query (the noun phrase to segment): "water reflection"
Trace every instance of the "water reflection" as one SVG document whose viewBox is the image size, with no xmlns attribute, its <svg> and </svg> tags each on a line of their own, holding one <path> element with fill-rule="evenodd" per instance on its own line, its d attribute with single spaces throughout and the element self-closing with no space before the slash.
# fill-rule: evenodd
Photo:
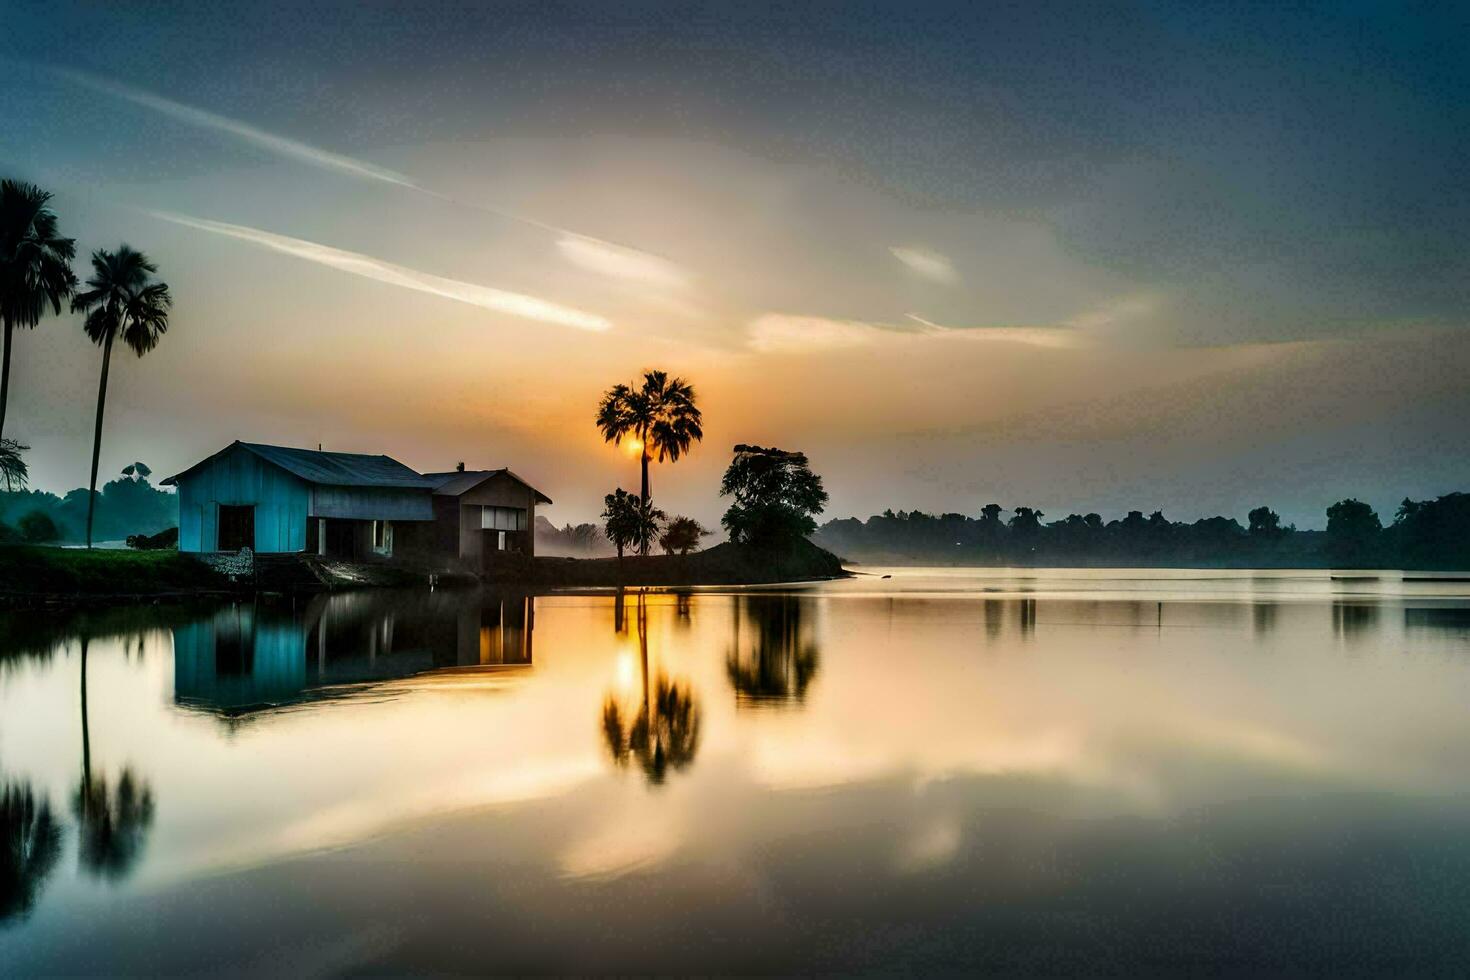
<svg viewBox="0 0 1470 980">
<path fill-rule="evenodd" d="M 1353 601 L 1335 600 L 1332 607 L 1334 632 L 1337 637 L 1350 640 L 1360 639 L 1373 630 L 1377 624 L 1380 610 L 1377 604 Z"/>
<path fill-rule="evenodd" d="M 141 855 L 154 817 L 154 798 L 150 786 L 130 768 L 125 767 L 115 782 L 104 775 L 85 773 L 74 800 L 74 809 L 79 825 L 79 860 L 82 867 L 97 877 L 113 880 L 126 876 L 133 868 Z"/>
<path fill-rule="evenodd" d="M 93 772 L 88 703 L 87 673 L 90 636 L 82 635 L 80 646 L 81 779 L 72 804 L 79 826 L 79 859 L 83 868 L 99 877 L 115 880 L 124 876 L 131 870 L 142 851 L 154 812 L 153 794 L 147 783 L 128 767 L 124 768 L 114 784 L 105 773 Z M 132 644 L 130 636 L 124 643 L 125 656 L 131 656 Z M 139 636 L 138 649 L 141 657 L 142 640 Z"/>
<path fill-rule="evenodd" d="M 1407 608 L 1404 612 L 1406 628 L 1436 632 L 1449 636 L 1470 637 L 1470 609 L 1459 607 L 1428 607 L 1426 608 Z"/>
<path fill-rule="evenodd" d="M 445 667 L 528 667 L 534 662 L 535 599 L 528 595 L 455 591 L 410 594 L 362 592 L 316 596 L 304 605 L 239 603 L 174 628 L 174 698 L 180 705 L 207 710 L 227 719 L 242 719 L 260 711 L 329 695 L 340 685 L 387 680 Z"/>
<path fill-rule="evenodd" d="M 889 588 L 873 578 L 785 590 L 545 595 L 356 593 L 314 600 L 32 618 L 13 627 L 0 621 L 0 859 L 0 974 L 272 972 L 283 961 L 319 973 L 472 972 L 487 962 L 549 972 L 831 971 L 1183 972 L 1209 959 L 1250 972 L 1289 974 L 1310 955 L 1363 972 L 1453 975 L 1469 956 L 1470 855 L 1456 848 L 1470 813 L 1470 715 L 1470 601 L 1446 596 L 1304 597 L 1275 588 L 1232 600 L 1190 583 L 1167 586 L 1163 599 L 1126 579 L 1083 591 L 1067 580 L 1026 593 Z M 381 928 L 384 895 L 412 895 L 415 912 Z M 440 667 L 457 668 L 390 685 L 376 681 Z"/>
<path fill-rule="evenodd" d="M 1253 632 L 1256 637 L 1263 637 L 1275 630 L 1278 610 L 1278 604 L 1271 602 L 1253 602 L 1251 606 Z"/>
<path fill-rule="evenodd" d="M 692 688 L 687 682 L 674 681 L 661 671 L 655 676 L 650 676 L 647 595 L 640 591 L 637 596 L 635 617 L 639 650 L 641 700 L 635 714 L 623 706 L 614 692 L 605 695 L 602 710 L 602 736 L 606 747 L 615 764 L 623 768 L 636 761 L 650 783 L 657 785 L 664 782 L 670 769 L 681 771 L 693 762 L 699 743 L 700 714 Z M 626 628 L 626 608 L 623 590 L 618 590 L 614 607 L 614 631 L 621 634 Z"/>
<path fill-rule="evenodd" d="M 55 867 L 61 851 L 62 831 L 47 800 L 25 782 L 7 781 L 0 785 L 0 922 L 26 916 L 34 906 L 43 886 Z"/>
<path fill-rule="evenodd" d="M 789 595 L 748 595 L 735 598 L 731 645 L 726 655 L 727 673 L 736 694 L 737 706 L 781 705 L 801 702 L 819 667 L 819 651 L 811 621 L 812 599 Z"/>
</svg>

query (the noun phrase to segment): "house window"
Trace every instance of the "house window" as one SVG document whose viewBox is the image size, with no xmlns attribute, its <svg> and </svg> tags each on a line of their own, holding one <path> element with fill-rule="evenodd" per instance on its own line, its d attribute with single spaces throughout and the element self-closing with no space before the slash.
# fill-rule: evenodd
<svg viewBox="0 0 1470 980">
<path fill-rule="evenodd" d="M 508 531 L 526 531 L 526 509 L 518 508 L 494 506 L 485 506 L 482 510 L 482 528 L 487 530 Z"/>
</svg>

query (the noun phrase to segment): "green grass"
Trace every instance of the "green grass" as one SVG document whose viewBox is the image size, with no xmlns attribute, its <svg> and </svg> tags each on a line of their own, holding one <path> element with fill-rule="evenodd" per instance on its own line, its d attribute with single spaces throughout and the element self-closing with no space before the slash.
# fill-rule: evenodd
<svg viewBox="0 0 1470 980">
<path fill-rule="evenodd" d="M 173 551 L 92 550 L 29 546 L 0 546 L 0 593 L 28 595 L 147 595 L 227 589 L 230 583 L 210 569 Z"/>
</svg>

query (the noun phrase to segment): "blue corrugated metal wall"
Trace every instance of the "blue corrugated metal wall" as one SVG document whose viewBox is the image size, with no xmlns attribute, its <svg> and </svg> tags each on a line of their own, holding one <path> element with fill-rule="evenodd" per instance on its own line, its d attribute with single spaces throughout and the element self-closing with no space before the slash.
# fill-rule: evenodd
<svg viewBox="0 0 1470 980">
<path fill-rule="evenodd" d="M 306 684 L 305 634 L 303 625 L 288 618 L 259 619 L 248 606 L 236 606 L 221 611 L 212 618 L 178 627 L 174 630 L 175 698 L 183 702 L 194 702 L 217 708 L 240 707 L 295 700 Z M 220 633 L 232 632 L 249 652 L 248 669 L 236 674 L 219 675 L 217 656 Z"/>
<path fill-rule="evenodd" d="M 217 512 L 220 505 L 255 505 L 255 552 L 295 552 L 305 550 L 306 522 L 310 504 L 310 489 L 308 484 L 242 448 L 237 448 L 179 478 L 180 535 L 179 546 L 180 551 L 207 552 L 218 550 Z"/>
</svg>

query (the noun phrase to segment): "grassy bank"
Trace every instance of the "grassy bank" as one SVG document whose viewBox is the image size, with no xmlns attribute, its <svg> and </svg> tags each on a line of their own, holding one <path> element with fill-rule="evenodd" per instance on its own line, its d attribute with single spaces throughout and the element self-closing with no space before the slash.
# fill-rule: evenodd
<svg viewBox="0 0 1470 980">
<path fill-rule="evenodd" d="M 64 596 L 148 596 L 226 591 L 232 587 L 227 580 L 210 569 L 173 551 L 140 552 L 135 551 L 68 549 L 50 547 L 0 546 L 0 597 Z"/>
<path fill-rule="evenodd" d="M 533 584 L 538 587 L 665 586 L 694 585 L 741 585 L 824 579 L 844 576 L 841 559 L 807 541 L 803 540 L 788 548 L 772 551 L 726 543 L 685 556 L 656 555 L 598 559 L 537 558 L 532 569 Z"/>
</svg>

